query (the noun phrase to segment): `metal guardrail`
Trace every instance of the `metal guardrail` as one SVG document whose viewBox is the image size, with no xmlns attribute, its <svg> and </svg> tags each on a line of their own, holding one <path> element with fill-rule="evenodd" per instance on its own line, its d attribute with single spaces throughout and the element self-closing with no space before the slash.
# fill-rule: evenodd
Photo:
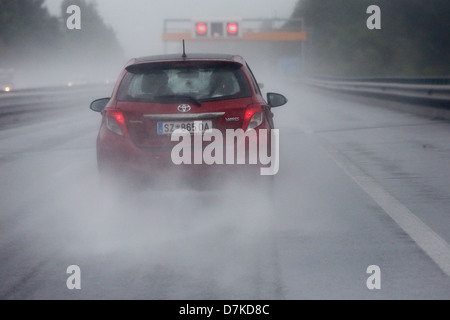
<svg viewBox="0 0 450 320">
<path fill-rule="evenodd" d="M 67 86 L 26 89 L 2 93 L 0 93 L 0 130 L 2 130 L 38 120 L 49 115 L 64 112 L 73 107 L 79 108 L 84 106 L 87 111 L 89 107 L 89 103 L 95 99 L 109 96 L 112 91 L 112 84 L 88 84 L 84 85 L 75 85 L 71 87 Z"/>
<path fill-rule="evenodd" d="M 349 79 L 335 78 L 308 78 L 301 81 L 307 85 L 338 92 L 370 96 L 384 99 L 399 100 L 409 102 L 432 104 L 433 105 L 445 108 L 450 108 L 450 78 L 353 78 Z"/>
<path fill-rule="evenodd" d="M 347 81 L 372 83 L 376 82 L 377 83 L 392 83 L 411 84 L 415 84 L 420 85 L 418 84 L 431 85 L 450 85 L 450 77 L 422 77 L 418 78 L 406 77 L 354 77 L 350 78 L 328 77 L 312 77 L 309 79 L 325 80 L 337 82 L 340 81 Z"/>
<path fill-rule="evenodd" d="M 105 84 L 88 84 L 86 85 L 49 87 L 26 89 L 2 93 L 0 93 L 0 116 L 15 114 L 26 112 L 36 112 L 41 110 L 62 107 L 70 104 L 83 102 L 85 99 L 88 103 L 88 100 L 99 96 L 96 96 L 106 91 L 109 87 Z"/>
</svg>

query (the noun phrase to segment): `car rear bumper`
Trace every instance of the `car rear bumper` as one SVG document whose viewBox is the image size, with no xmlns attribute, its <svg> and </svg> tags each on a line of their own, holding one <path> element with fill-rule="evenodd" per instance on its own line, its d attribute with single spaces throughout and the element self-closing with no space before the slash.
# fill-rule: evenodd
<svg viewBox="0 0 450 320">
<path fill-rule="evenodd" d="M 97 159 L 100 172 L 115 175 L 125 175 L 145 178 L 178 179 L 193 179 L 211 177 L 232 177 L 255 176 L 259 175 L 259 170 L 261 166 L 254 164 L 248 164 L 248 160 L 243 164 L 207 164 L 204 162 L 195 165 L 192 157 L 192 164 L 182 164 L 178 165 L 172 160 L 171 149 L 160 151 L 154 151 L 159 149 L 143 148 L 137 147 L 129 138 L 108 134 L 100 137 L 97 142 Z"/>
</svg>

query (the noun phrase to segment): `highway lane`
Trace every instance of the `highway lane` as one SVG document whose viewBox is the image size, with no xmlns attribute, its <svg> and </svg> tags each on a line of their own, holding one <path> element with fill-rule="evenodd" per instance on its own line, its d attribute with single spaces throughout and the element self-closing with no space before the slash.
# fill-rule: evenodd
<svg viewBox="0 0 450 320">
<path fill-rule="evenodd" d="M 450 147 L 448 122 L 423 118 L 375 106 L 336 99 L 304 88 L 278 84 L 281 92 L 289 97 L 289 104 L 274 111 L 280 131 L 280 171 L 276 178 L 274 202 L 266 198 L 258 187 L 224 182 L 222 192 L 207 191 L 143 189 L 122 193 L 99 184 L 95 160 L 95 139 L 100 117 L 83 105 L 27 125 L 0 131 L 0 176 L 2 195 L 0 202 L 0 298 L 7 299 L 445 299 L 450 298 L 450 279 L 441 266 L 390 216 L 398 207 L 380 204 L 379 198 L 360 179 L 371 182 L 406 208 L 445 243 L 449 242 L 449 157 Z M 81 290 L 68 290 L 66 268 L 77 264 L 81 270 Z M 380 266 L 381 290 L 369 290 L 366 285 L 370 265 Z"/>
<path fill-rule="evenodd" d="M 448 122 L 425 118 L 384 108 L 384 103 L 379 101 L 377 105 L 365 106 L 355 102 L 337 99 L 335 95 L 327 96 L 306 88 L 297 95 L 295 109 L 291 108 L 291 113 L 278 112 L 280 122 L 293 134 L 289 143 L 284 135 L 282 140 L 287 144 L 293 144 L 301 138 L 318 149 L 317 153 L 304 152 L 302 157 L 292 157 L 291 151 L 286 151 L 286 159 L 293 164 L 280 167 L 289 171 L 285 174 L 290 176 L 296 162 L 298 168 L 300 185 L 305 187 L 300 191 L 296 190 L 291 199 L 297 194 L 304 194 L 306 199 L 317 198 L 309 210 L 292 209 L 291 219 L 281 219 L 292 223 L 293 217 L 300 217 L 297 212 L 309 212 L 309 218 L 298 218 L 298 226 L 308 220 L 328 235 L 319 238 L 312 242 L 310 250 L 314 252 L 310 263 L 306 263 L 307 276 L 300 279 L 291 288 L 292 292 L 304 297 L 335 298 L 347 297 L 368 298 L 367 292 L 360 291 L 360 287 L 342 284 L 340 277 L 346 277 L 354 282 L 357 270 L 351 267 L 359 266 L 360 271 L 363 267 L 361 262 L 379 265 L 385 277 L 383 290 L 370 293 L 368 297 L 403 298 L 433 298 L 423 293 L 428 290 L 438 292 L 440 275 L 433 281 L 422 259 L 417 259 L 423 252 L 405 231 L 391 219 L 390 214 L 402 205 L 432 229 L 432 237 L 438 235 L 446 247 L 446 268 L 448 272 L 448 248 L 450 220 L 448 187 L 450 182 L 448 155 L 450 145 L 445 137 L 450 133 Z M 322 256 L 332 258 L 323 273 L 317 272 L 316 245 L 321 243 L 328 254 Z M 397 201 L 394 208 L 380 205 L 380 194 L 390 196 Z M 361 186 L 368 179 L 377 185 L 377 189 L 364 190 Z M 444 297 L 448 297 L 448 277 L 442 277 L 445 291 Z M 352 264 L 341 269 L 340 259 L 350 261 L 356 259 Z M 338 172 L 350 177 L 350 181 L 335 176 Z M 328 293 L 321 284 L 327 283 L 332 289 Z M 359 230 L 348 231 L 349 226 L 359 226 Z M 325 158 L 332 159 L 333 164 L 323 162 Z M 304 159 L 310 157 L 317 158 L 305 163 Z M 394 238 L 384 232 L 395 232 Z M 329 166 L 335 165 L 340 169 L 332 170 Z M 443 269 L 436 269 L 439 274 L 443 273 Z M 296 272 L 294 268 L 291 272 L 292 278 Z M 282 263 L 288 267 L 294 263 Z M 417 279 L 428 279 L 424 283 Z M 293 184 L 290 190 L 297 188 Z M 402 246 L 407 243 L 413 246 Z"/>
</svg>

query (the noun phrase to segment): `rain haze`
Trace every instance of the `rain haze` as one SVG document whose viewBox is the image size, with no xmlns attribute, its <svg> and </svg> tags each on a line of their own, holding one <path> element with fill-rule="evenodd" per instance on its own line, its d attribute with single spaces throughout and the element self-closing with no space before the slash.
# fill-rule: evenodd
<svg viewBox="0 0 450 320">
<path fill-rule="evenodd" d="M 450 71 L 446 50 L 450 37 L 449 21 L 434 14 L 449 11 L 434 0 L 423 6 L 418 0 L 399 18 L 404 1 L 366 0 L 225 0 L 177 0 L 159 1 L 137 0 L 48 0 L 35 8 L 20 0 L 15 8 L 0 0 L 0 8 L 15 18 L 6 22 L 0 14 L 0 157 L 0 300 L 44 299 L 255 300 L 371 299 L 450 299 L 450 139 L 449 113 Z M 180 119 L 180 114 L 223 117 L 223 123 L 252 131 L 273 115 L 273 129 L 277 129 L 277 143 L 272 155 L 279 162 L 279 171 L 273 176 L 239 174 L 242 166 L 220 175 L 213 171 L 198 171 L 194 164 L 176 176 L 161 169 L 129 181 L 104 179 L 99 163 L 99 143 L 106 134 L 120 145 L 129 145 L 129 168 L 137 164 L 131 154 L 135 149 L 145 154 L 166 148 L 169 144 L 154 147 L 150 142 L 170 119 Z M 182 52 L 181 39 L 162 41 L 165 19 L 233 19 L 242 19 L 243 33 L 255 32 L 259 38 L 191 40 L 186 43 L 187 52 L 241 54 L 253 71 L 246 74 L 257 100 L 233 99 L 209 111 L 220 98 L 205 99 L 181 94 L 183 101 L 170 102 L 174 95 L 166 95 L 139 100 L 113 101 L 113 87 L 129 58 Z M 81 30 L 67 30 L 65 5 L 96 3 L 81 7 Z M 46 24 L 33 23 L 13 37 L 13 30 L 23 24 L 21 8 L 32 11 Z M 122 86 L 133 88 L 131 79 L 143 79 L 155 70 L 130 68 Z M 202 77 L 183 69 L 176 76 L 190 84 Z M 410 35 L 418 13 L 422 13 L 423 34 Z M 104 97 L 110 103 L 107 109 L 90 109 L 91 102 Z M 287 104 L 278 106 L 270 99 L 272 92 L 287 98 Z M 376 11 L 367 10 L 375 2 L 381 9 L 381 26 L 377 29 Z M 428 46 L 413 51 L 426 37 Z M 119 174 L 127 172 L 125 166 L 112 169 Z M 32 32 L 41 28 L 46 33 L 41 37 Z M 240 110 L 225 115 L 230 106 Z M 187 181 L 183 175 L 195 172 Z M 105 158 L 115 160 L 113 152 Z"/>
<path fill-rule="evenodd" d="M 98 10 L 107 25 L 111 26 L 116 33 L 121 44 L 129 57 L 145 56 L 163 53 L 164 48 L 161 40 L 163 31 L 163 19 L 228 18 L 289 18 L 297 2 L 296 0 L 269 1 L 265 0 L 247 0 L 243 1 L 235 0 L 224 1 L 210 0 L 198 0 L 190 1 L 176 0 L 160 1 L 132 0 L 128 1 L 118 0 L 97 0 Z M 62 0 L 46 0 L 46 4 L 51 12 L 60 15 Z"/>
</svg>

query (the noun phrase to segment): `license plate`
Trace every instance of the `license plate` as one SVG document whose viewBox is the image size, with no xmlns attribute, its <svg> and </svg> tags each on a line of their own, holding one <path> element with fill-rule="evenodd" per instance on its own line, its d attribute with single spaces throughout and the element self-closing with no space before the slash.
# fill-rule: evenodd
<svg viewBox="0 0 450 320">
<path fill-rule="evenodd" d="M 176 130 L 181 129 L 186 131 L 192 134 L 202 134 L 206 132 L 210 132 L 212 129 L 212 120 L 206 121 L 189 121 L 167 122 L 157 122 L 157 129 L 158 135 L 168 135 L 172 134 Z"/>
</svg>

